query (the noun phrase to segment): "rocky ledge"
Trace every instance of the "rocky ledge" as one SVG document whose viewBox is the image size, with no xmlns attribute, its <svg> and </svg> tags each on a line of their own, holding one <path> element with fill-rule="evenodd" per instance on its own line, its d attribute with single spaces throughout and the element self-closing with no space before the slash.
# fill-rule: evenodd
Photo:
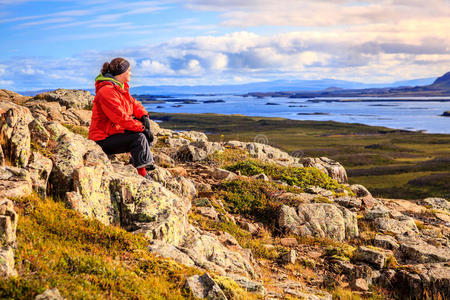
<svg viewBox="0 0 450 300">
<path fill-rule="evenodd" d="M 20 276 L 14 268 L 14 250 L 16 246 L 16 227 L 20 219 L 14 209 L 14 200 L 35 193 L 54 196 L 87 218 L 94 218 L 107 225 L 120 226 L 128 231 L 145 235 L 148 240 L 148 251 L 188 266 L 226 277 L 238 285 L 260 297 L 271 299 L 290 297 L 314 299 L 332 299 L 328 291 L 338 288 L 346 288 L 368 297 L 377 286 L 388 290 L 386 296 L 450 298 L 450 205 L 446 199 L 432 198 L 414 201 L 395 199 L 376 199 L 362 185 L 348 185 L 346 170 L 339 163 L 327 158 L 297 158 L 269 145 L 236 141 L 221 143 L 209 141 L 204 133 L 192 131 L 176 132 L 161 128 L 153 121 L 151 125 L 157 142 L 153 150 L 158 166 L 149 180 L 138 175 L 126 155 L 106 156 L 97 144 L 85 138 L 90 121 L 93 96 L 86 92 L 61 89 L 29 98 L 2 89 L 0 96 L 0 217 L 1 228 L 0 277 Z M 210 275 L 187 277 L 185 286 L 197 297 L 227 299 Z"/>
</svg>

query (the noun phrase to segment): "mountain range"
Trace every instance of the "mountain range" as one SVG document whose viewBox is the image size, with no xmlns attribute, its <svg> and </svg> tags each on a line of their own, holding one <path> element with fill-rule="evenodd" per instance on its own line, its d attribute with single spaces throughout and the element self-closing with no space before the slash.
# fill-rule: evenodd
<svg viewBox="0 0 450 300">
<path fill-rule="evenodd" d="M 133 87 L 132 92 L 135 94 L 157 94 L 161 95 L 186 94 L 226 94 L 235 93 L 242 94 L 254 92 L 266 92 L 289 91 L 320 91 L 328 88 L 339 89 L 362 89 L 369 88 L 396 87 L 409 86 L 424 85 L 432 83 L 435 78 L 425 78 L 406 81 L 399 81 L 391 83 L 371 84 L 350 81 L 331 79 L 309 80 L 279 80 L 271 81 L 229 85 L 208 85 L 186 86 L 175 86 L 171 85 L 161 86 L 141 86 Z"/>
<path fill-rule="evenodd" d="M 450 96 L 450 72 L 448 72 L 440 77 L 439 77 L 430 84 L 421 86 L 413 86 L 415 87 L 408 86 L 394 87 L 372 88 L 345 89 L 337 88 L 329 88 L 319 91 L 292 91 L 264 92 L 248 93 L 249 96 L 264 97 L 284 97 L 299 98 L 322 97 L 446 97 Z"/>
<path fill-rule="evenodd" d="M 389 88 L 425 85 L 432 84 L 435 78 L 423 78 L 418 79 L 388 83 L 369 84 L 365 83 L 350 81 L 331 79 L 309 80 L 280 80 L 229 85 L 208 85 L 180 86 L 172 85 L 150 86 L 136 86 L 132 87 L 132 94 L 139 94 L 168 95 L 181 94 L 224 94 L 237 93 L 242 94 L 256 92 L 300 91 L 319 91 L 327 89 L 331 90 L 344 89 L 357 89 L 380 88 L 388 87 Z M 26 96 L 34 96 L 40 93 L 51 91 L 52 89 L 47 90 L 29 91 L 15 91 Z M 85 89 L 93 93 L 95 89 Z"/>
</svg>

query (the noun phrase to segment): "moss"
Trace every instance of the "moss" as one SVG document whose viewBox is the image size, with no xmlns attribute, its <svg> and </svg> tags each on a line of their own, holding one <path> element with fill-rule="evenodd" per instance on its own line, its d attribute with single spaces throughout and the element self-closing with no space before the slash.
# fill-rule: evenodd
<svg viewBox="0 0 450 300">
<path fill-rule="evenodd" d="M 250 158 L 248 152 L 242 149 L 238 149 L 226 148 L 225 150 L 221 151 L 217 151 L 212 154 L 208 156 L 208 160 L 219 165 L 221 167 L 240 162 L 241 161 L 246 160 Z"/>
<path fill-rule="evenodd" d="M 399 267 L 399 265 L 396 259 L 393 255 L 390 255 L 386 258 L 384 267 L 390 269 L 395 269 Z"/>
<path fill-rule="evenodd" d="M 156 258 L 148 252 L 148 241 L 142 236 L 129 233 L 122 229 L 112 226 L 106 226 L 95 220 L 84 218 L 77 212 L 64 208 L 63 204 L 50 199 L 41 200 L 35 195 L 26 198 L 14 199 L 20 216 L 17 231 L 18 247 L 15 254 L 15 262 L 19 277 L 0 280 L 0 299 L 32 299 L 46 289 L 57 287 L 63 296 L 68 299 L 184 299 L 183 287 L 185 277 L 194 274 L 199 274 L 198 270 L 184 267 L 167 260 Z"/>
<path fill-rule="evenodd" d="M 332 293 L 332 299 L 335 300 L 358 300 L 362 299 L 359 295 L 355 294 L 350 290 L 345 289 L 341 287 L 337 287 Z"/>
<path fill-rule="evenodd" d="M 260 296 L 258 296 L 254 294 L 252 294 L 246 291 L 237 284 L 234 280 L 230 278 L 225 276 L 220 276 L 214 275 L 212 276 L 214 280 L 220 287 L 224 292 L 228 299 L 244 300 L 249 299 L 264 299 Z"/>
<path fill-rule="evenodd" d="M 213 187 L 213 189 L 219 199 L 221 199 L 224 204 L 226 210 L 230 212 L 254 217 L 255 219 L 264 223 L 273 225 L 276 211 L 281 204 L 291 204 L 295 205 L 294 200 L 287 200 L 283 202 L 277 198 L 278 195 L 285 192 L 291 192 L 298 193 L 302 191 L 302 190 L 295 187 L 284 186 L 280 184 L 250 178 L 248 179 L 238 179 L 223 182 Z"/>
<path fill-rule="evenodd" d="M 316 196 L 315 198 L 314 196 L 313 202 L 316 203 L 326 203 L 331 204 L 335 202 L 330 199 L 326 197 L 322 196 Z"/>
<path fill-rule="evenodd" d="M 86 110 L 92 111 L 93 107 L 93 102 L 90 102 L 84 106 L 83 109 Z"/>
<path fill-rule="evenodd" d="M 32 150 L 32 151 L 36 151 L 40 153 L 44 156 L 48 158 L 51 158 L 52 154 L 47 148 L 44 148 L 37 143 L 35 142 L 31 142 L 30 146 Z"/>
<path fill-rule="evenodd" d="M 326 255 L 329 256 L 341 259 L 347 261 L 351 260 L 353 256 L 356 249 L 356 248 L 347 244 L 343 244 L 339 245 L 335 245 L 337 244 L 326 246 L 325 251 Z"/>
<path fill-rule="evenodd" d="M 82 136 L 87 139 L 88 138 L 89 130 L 89 129 L 83 126 L 81 126 L 69 124 L 63 123 L 65 124 L 61 124 L 72 132 L 76 134 L 78 134 Z"/>
</svg>

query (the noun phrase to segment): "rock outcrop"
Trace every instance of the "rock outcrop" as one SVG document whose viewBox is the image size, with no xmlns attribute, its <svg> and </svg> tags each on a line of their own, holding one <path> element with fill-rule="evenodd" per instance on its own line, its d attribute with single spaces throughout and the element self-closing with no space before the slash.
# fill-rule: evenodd
<svg viewBox="0 0 450 300">
<path fill-rule="evenodd" d="M 12 201 L 8 199 L 0 197 L 0 265 L 0 278 L 12 276 L 16 276 L 17 272 L 14 267 L 15 264 L 14 259 L 14 249 L 16 246 L 16 233 L 18 218 L 18 216 L 14 209 L 14 205 Z"/>
<path fill-rule="evenodd" d="M 89 108 L 92 104 L 94 97 L 90 92 L 82 90 L 64 89 L 58 89 L 53 91 L 40 94 L 34 97 L 33 99 L 43 99 L 49 102 L 56 102 L 63 106 L 65 106 L 68 108 L 82 109 Z"/>
<path fill-rule="evenodd" d="M 26 108 L 10 102 L 0 102 L 0 135 L 2 138 L 2 143 L 3 153 L 5 157 L 13 166 L 20 167 L 26 167 L 31 153 L 31 139 L 28 124 L 33 120 L 30 111 Z"/>
<path fill-rule="evenodd" d="M 201 276 L 195 275 L 186 279 L 186 288 L 189 289 L 196 298 L 201 298 L 223 300 L 228 300 L 224 293 L 220 288 L 218 284 L 214 281 L 208 273 Z"/>
<path fill-rule="evenodd" d="M 290 207 L 285 205 L 281 206 L 278 217 L 278 223 L 281 229 L 286 232 L 302 236 L 325 237 L 340 241 L 358 236 L 358 227 L 356 218 L 356 214 L 343 207 L 338 207 L 332 204 L 322 203 L 313 203 L 311 204 L 301 204 L 296 208 Z"/>
<path fill-rule="evenodd" d="M 340 163 L 328 158 L 324 157 L 316 158 L 306 157 L 301 160 L 302 164 L 306 167 L 312 167 L 316 168 L 320 170 L 332 178 L 337 180 L 340 183 L 347 183 L 348 179 L 346 171 Z"/>
</svg>

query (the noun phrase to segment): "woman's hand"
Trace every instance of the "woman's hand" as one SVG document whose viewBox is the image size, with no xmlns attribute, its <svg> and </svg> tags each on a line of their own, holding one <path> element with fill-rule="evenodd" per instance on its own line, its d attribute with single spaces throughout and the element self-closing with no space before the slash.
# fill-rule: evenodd
<svg viewBox="0 0 450 300">
<path fill-rule="evenodd" d="M 147 115 L 143 115 L 145 116 L 142 116 L 140 120 L 144 126 L 146 130 L 147 129 L 149 132 L 150 130 L 150 121 L 148 116 Z"/>
</svg>

